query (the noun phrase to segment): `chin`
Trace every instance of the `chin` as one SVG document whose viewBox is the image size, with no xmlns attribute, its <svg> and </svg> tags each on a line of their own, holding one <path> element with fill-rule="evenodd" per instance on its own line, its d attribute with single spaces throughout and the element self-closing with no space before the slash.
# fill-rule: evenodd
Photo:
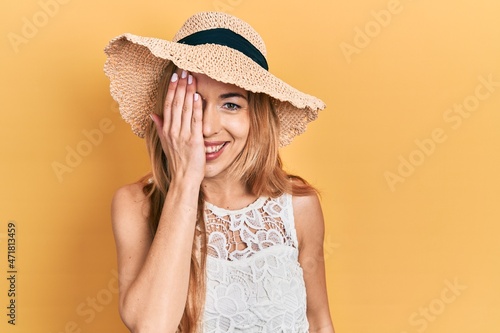
<svg viewBox="0 0 500 333">
<path fill-rule="evenodd" d="M 205 170 L 205 174 L 204 178 L 207 179 L 215 178 L 216 177 L 221 174 L 221 170 L 219 170 L 216 168 L 207 167 Z"/>
</svg>

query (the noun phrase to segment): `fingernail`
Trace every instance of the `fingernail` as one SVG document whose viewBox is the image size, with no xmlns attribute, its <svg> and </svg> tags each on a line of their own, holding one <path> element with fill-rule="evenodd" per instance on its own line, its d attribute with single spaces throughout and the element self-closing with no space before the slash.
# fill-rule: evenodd
<svg viewBox="0 0 500 333">
<path fill-rule="evenodd" d="M 153 114 L 149 114 L 149 117 L 152 118 L 150 119 L 154 121 L 154 119 L 152 115 Z"/>
<path fill-rule="evenodd" d="M 181 76 L 183 79 L 187 77 L 187 71 L 183 70 L 181 74 Z"/>
<path fill-rule="evenodd" d="M 171 78 L 171 82 L 176 82 L 178 79 L 178 75 L 177 73 L 173 73 L 172 77 Z"/>
<path fill-rule="evenodd" d="M 199 97 L 199 95 L 200 94 L 196 93 L 194 95 L 194 101 L 198 101 Z"/>
<path fill-rule="evenodd" d="M 193 80 L 193 79 L 192 75 L 189 75 L 188 78 L 188 84 L 191 84 Z"/>
</svg>

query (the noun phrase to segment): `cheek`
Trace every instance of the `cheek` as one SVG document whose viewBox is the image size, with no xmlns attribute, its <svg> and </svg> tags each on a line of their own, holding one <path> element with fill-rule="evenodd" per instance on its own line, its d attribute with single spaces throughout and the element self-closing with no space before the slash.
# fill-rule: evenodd
<svg viewBox="0 0 500 333">
<path fill-rule="evenodd" d="M 233 119 L 231 119 L 230 125 L 232 130 L 233 136 L 236 139 L 243 140 L 246 142 L 249 132 L 250 124 L 250 120 L 248 116 L 249 115 L 241 115 L 240 117 L 236 117 Z"/>
<path fill-rule="evenodd" d="M 247 140 L 249 135 L 249 132 L 250 126 L 248 118 L 246 122 L 241 128 L 241 139 L 246 143 Z"/>
</svg>

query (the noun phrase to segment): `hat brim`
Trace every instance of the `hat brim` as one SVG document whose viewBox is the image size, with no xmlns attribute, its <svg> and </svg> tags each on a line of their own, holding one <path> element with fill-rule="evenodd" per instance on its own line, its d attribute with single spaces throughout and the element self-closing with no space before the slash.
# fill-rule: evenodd
<svg viewBox="0 0 500 333">
<path fill-rule="evenodd" d="M 108 57 L 104 67 L 105 74 L 109 77 L 111 95 L 118 103 L 122 117 L 132 126 L 132 131 L 140 137 L 144 137 L 145 130 L 149 120 L 148 116 L 154 109 L 157 98 L 159 75 L 170 60 L 178 67 L 191 72 L 204 74 L 215 80 L 235 85 L 252 92 L 266 94 L 274 99 L 277 113 L 280 120 L 280 146 L 287 146 L 295 136 L 302 134 L 306 129 L 306 125 L 317 118 L 318 111 L 325 108 L 325 104 L 318 98 L 301 92 L 278 78 L 260 66 L 242 53 L 229 47 L 215 44 L 206 44 L 194 46 L 173 42 L 155 38 L 143 37 L 127 33 L 119 36 L 110 41 L 105 50 Z"/>
</svg>

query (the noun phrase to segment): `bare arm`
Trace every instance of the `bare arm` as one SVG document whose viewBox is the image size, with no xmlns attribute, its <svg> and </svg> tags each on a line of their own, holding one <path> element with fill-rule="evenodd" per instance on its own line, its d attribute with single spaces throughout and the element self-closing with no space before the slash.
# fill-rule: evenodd
<svg viewBox="0 0 500 333">
<path fill-rule="evenodd" d="M 299 261 L 304 271 L 304 278 L 306 287 L 307 301 L 307 315 L 311 333 L 334 333 L 334 330 L 330 315 L 327 293 L 324 261 L 323 252 L 324 230 L 324 221 L 319 199 L 315 194 L 310 196 L 293 197 L 293 202 L 295 221 L 299 242 Z"/>
<path fill-rule="evenodd" d="M 133 332 L 147 332 L 151 331 L 174 332 L 181 318 L 186 301 L 188 282 L 190 270 L 190 258 L 196 218 L 196 211 L 198 191 L 192 193 L 192 200 L 188 191 L 169 191 L 155 238 L 152 239 L 149 227 L 142 212 L 144 199 L 138 193 L 139 184 L 121 188 L 115 195 L 113 202 L 113 226 L 117 248 L 120 283 L 120 312 L 125 325 Z"/>
<path fill-rule="evenodd" d="M 172 181 L 162 211 L 155 237 L 151 237 L 147 219 L 149 205 L 140 184 L 129 185 L 117 191 L 114 197 L 112 207 L 112 221 L 117 249 L 120 286 L 120 314 L 126 326 L 134 333 L 161 332 L 175 332 L 182 316 L 186 302 L 190 271 L 190 261 L 196 221 L 199 189 L 204 172 L 205 155 L 201 127 L 201 99 L 194 101 L 195 83 L 188 85 L 186 77 L 170 83 L 166 98 L 163 118 L 155 115 L 154 120 L 172 171 Z M 196 121 L 191 120 L 196 116 Z"/>
</svg>

